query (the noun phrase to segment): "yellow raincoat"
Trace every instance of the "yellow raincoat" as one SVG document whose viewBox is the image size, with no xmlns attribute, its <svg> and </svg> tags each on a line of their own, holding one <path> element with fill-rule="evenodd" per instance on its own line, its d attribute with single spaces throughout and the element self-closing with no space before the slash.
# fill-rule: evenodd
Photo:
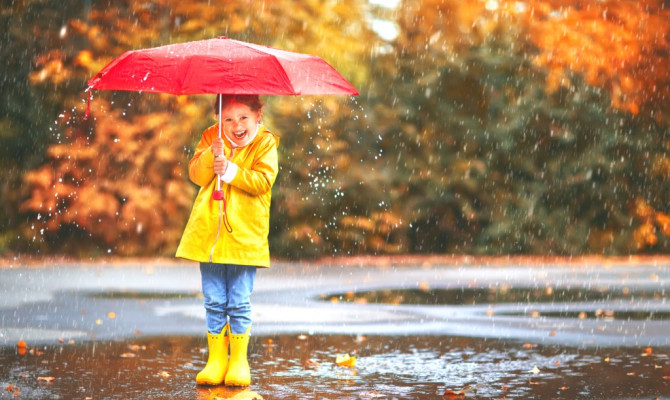
<svg viewBox="0 0 670 400">
<path fill-rule="evenodd" d="M 270 259 L 268 242 L 271 189 L 278 173 L 278 158 L 277 154 L 278 138 L 261 125 L 255 138 L 246 146 L 233 149 L 229 140 L 223 135 L 225 154 L 229 161 L 237 165 L 238 169 L 230 184 L 221 183 L 226 205 L 225 212 L 233 232 L 228 232 L 222 219 L 219 229 L 219 205 L 223 206 L 223 202 L 212 199 L 212 193 L 216 188 L 216 177 L 213 170 L 214 156 L 211 150 L 211 144 L 214 138 L 218 137 L 218 124 L 204 131 L 193 157 L 189 163 L 189 177 L 193 182 L 201 187 L 195 201 L 175 256 L 201 262 L 208 262 L 269 267 Z"/>
</svg>

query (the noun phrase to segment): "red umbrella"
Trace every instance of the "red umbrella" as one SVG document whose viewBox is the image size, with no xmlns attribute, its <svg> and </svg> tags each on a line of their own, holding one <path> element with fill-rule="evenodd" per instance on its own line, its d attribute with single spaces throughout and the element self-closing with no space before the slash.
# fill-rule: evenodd
<svg viewBox="0 0 670 400">
<path fill-rule="evenodd" d="M 283 95 L 336 94 L 358 95 L 358 91 L 331 66 L 319 57 L 239 41 L 223 37 L 219 38 L 176 44 L 126 52 L 112 61 L 89 81 L 87 90 L 96 89 L 139 91 L 178 94 L 238 94 Z"/>
<path fill-rule="evenodd" d="M 223 37 L 183 43 L 125 52 L 115 59 L 88 81 L 89 101 L 92 89 L 119 90 L 179 94 L 234 94 L 289 95 L 334 94 L 359 95 L 358 91 L 330 65 L 317 56 L 297 53 L 239 41 Z M 214 195 L 217 200 L 222 198 L 221 191 L 217 190 Z M 219 137 L 221 137 L 221 124 L 219 124 Z M 87 107 L 86 118 L 90 112 Z"/>
</svg>

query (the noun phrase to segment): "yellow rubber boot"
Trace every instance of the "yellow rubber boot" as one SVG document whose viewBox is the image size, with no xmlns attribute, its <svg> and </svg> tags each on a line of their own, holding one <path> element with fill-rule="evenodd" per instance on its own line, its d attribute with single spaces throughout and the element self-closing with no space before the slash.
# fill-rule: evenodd
<svg viewBox="0 0 670 400">
<path fill-rule="evenodd" d="M 196 377 L 197 384 L 202 385 L 210 385 L 214 386 L 223 383 L 227 372 L 229 363 L 228 356 L 229 336 L 227 335 L 228 325 L 226 325 L 220 334 L 212 334 L 207 332 L 209 354 L 207 363 L 203 370 L 198 373 Z"/>
<path fill-rule="evenodd" d="M 249 327 L 245 333 L 240 335 L 230 334 L 230 359 L 228 371 L 225 377 L 225 386 L 250 386 L 250 370 L 247 358 L 247 354 L 249 339 L 249 334 L 251 327 Z"/>
</svg>

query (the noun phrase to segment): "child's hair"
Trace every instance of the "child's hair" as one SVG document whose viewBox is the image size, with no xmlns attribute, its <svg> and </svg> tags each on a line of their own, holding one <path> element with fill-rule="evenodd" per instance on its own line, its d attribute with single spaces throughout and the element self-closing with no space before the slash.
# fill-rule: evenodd
<svg viewBox="0 0 670 400">
<path fill-rule="evenodd" d="M 225 94 L 221 96 L 217 94 L 214 106 L 214 112 L 217 116 L 219 112 L 219 102 L 222 97 L 222 102 L 221 109 L 233 103 L 239 103 L 243 104 L 247 106 L 253 111 L 257 111 L 261 110 L 263 106 L 258 95 L 239 95 L 235 94 L 231 95 Z"/>
</svg>

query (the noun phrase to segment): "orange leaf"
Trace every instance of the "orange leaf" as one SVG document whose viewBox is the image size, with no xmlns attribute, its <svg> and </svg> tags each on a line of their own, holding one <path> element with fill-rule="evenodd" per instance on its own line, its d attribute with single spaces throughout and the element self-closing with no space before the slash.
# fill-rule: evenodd
<svg viewBox="0 0 670 400">
<path fill-rule="evenodd" d="M 57 379 L 54 377 L 38 377 L 37 380 L 39 382 L 47 382 L 49 383 L 54 381 Z"/>
<path fill-rule="evenodd" d="M 462 390 L 455 391 L 448 389 L 447 388 L 442 396 L 446 399 L 451 399 L 465 397 L 466 393 Z"/>
</svg>

